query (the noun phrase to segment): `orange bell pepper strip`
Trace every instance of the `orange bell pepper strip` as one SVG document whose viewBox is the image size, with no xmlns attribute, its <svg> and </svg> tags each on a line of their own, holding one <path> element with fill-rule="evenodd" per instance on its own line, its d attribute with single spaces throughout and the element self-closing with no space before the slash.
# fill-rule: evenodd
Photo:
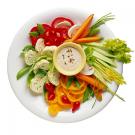
<svg viewBox="0 0 135 135">
<path fill-rule="evenodd" d="M 81 75 L 80 73 L 76 75 L 77 78 L 82 80 L 86 82 L 96 88 L 100 90 L 103 90 L 107 87 L 97 79 L 92 77 L 93 76 L 89 76 L 82 74 Z"/>
</svg>

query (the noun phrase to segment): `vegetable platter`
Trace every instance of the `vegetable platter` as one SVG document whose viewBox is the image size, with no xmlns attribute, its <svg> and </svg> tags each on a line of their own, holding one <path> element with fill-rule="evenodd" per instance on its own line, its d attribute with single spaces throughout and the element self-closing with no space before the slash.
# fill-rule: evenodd
<svg viewBox="0 0 135 135">
<path fill-rule="evenodd" d="M 111 31 L 106 25 L 106 23 L 113 23 L 115 17 L 111 12 L 101 17 L 96 18 L 97 14 L 80 13 L 80 11 L 76 11 L 72 13 L 68 10 L 63 10 L 63 12 L 53 12 L 44 13 L 33 18 L 24 25 L 17 34 L 14 39 L 8 55 L 8 73 L 10 82 L 16 95 L 24 106 L 34 113 L 43 118 L 57 122 L 72 122 L 82 120 L 95 114 L 104 108 L 114 96 L 125 102 L 123 97 L 116 93 L 118 86 L 127 83 L 121 74 L 123 65 L 131 62 L 131 50 L 125 41 L 115 37 Z"/>
</svg>

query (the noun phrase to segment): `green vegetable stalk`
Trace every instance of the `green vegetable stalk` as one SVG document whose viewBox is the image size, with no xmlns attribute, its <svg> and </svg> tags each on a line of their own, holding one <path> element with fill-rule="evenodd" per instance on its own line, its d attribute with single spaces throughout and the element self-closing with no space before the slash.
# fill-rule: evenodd
<svg viewBox="0 0 135 135">
<path fill-rule="evenodd" d="M 103 16 L 94 23 L 91 27 L 89 31 L 89 36 L 93 36 L 99 33 L 100 31 L 99 27 L 104 24 L 108 21 L 113 20 L 114 19 L 114 15 L 113 15 L 110 13 L 107 14 Z"/>
<path fill-rule="evenodd" d="M 23 68 L 18 72 L 16 77 L 17 79 L 18 80 L 27 73 L 28 73 L 31 67 L 30 66 L 26 66 Z"/>
</svg>

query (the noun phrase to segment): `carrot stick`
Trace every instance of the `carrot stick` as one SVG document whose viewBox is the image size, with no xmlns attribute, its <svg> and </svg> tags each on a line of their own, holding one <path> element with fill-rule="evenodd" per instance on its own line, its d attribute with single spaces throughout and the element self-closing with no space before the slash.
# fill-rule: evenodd
<svg viewBox="0 0 135 135">
<path fill-rule="evenodd" d="M 82 38 L 86 37 L 89 33 L 89 28 L 91 27 L 87 27 L 81 35 L 80 38 Z"/>
<path fill-rule="evenodd" d="M 94 87 L 95 87 L 100 90 L 104 90 L 105 89 L 105 85 L 100 82 L 99 83 L 99 79 L 98 81 L 97 79 L 90 76 L 87 76 L 79 73 L 79 74 L 76 75 L 77 79 L 78 79 L 82 80 L 86 82 Z"/>
<path fill-rule="evenodd" d="M 102 39 L 100 36 L 95 36 L 91 37 L 81 38 L 74 41 L 74 42 L 79 43 L 85 43 L 94 42 L 98 41 Z"/>
<path fill-rule="evenodd" d="M 79 38 L 84 31 L 89 25 L 92 21 L 94 14 L 91 15 L 83 22 L 81 26 L 75 34 L 74 36 L 73 34 L 72 41 L 74 41 Z"/>
</svg>

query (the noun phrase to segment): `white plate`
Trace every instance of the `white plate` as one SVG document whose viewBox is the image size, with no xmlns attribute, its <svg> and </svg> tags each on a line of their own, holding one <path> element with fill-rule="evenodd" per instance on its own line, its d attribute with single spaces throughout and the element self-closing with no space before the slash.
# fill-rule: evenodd
<svg viewBox="0 0 135 135">
<path fill-rule="evenodd" d="M 29 110 L 40 117 L 44 118 L 44 119 L 56 122 L 74 122 L 86 119 L 94 115 L 105 107 L 111 100 L 113 96 L 108 93 L 104 93 L 102 102 L 96 102 L 96 103 L 93 109 L 91 109 L 94 99 L 82 104 L 81 105 L 80 109 L 76 113 L 72 113 L 71 111 L 60 112 L 57 117 L 53 118 L 48 115 L 48 107 L 46 103 L 44 101 L 43 96 L 34 96 L 29 90 L 26 85 L 26 76 L 17 81 L 16 78 L 17 71 L 21 69 L 22 68 L 24 64 L 23 60 L 19 57 L 19 55 L 24 46 L 30 43 L 28 36 L 28 34 L 31 28 L 38 23 L 50 23 L 55 17 L 60 16 L 68 17 L 72 19 L 75 23 L 80 23 L 86 18 L 87 18 L 90 13 L 86 13 L 82 11 L 73 11 L 67 10 L 63 9 L 65 10 L 59 10 L 49 11 L 41 14 L 31 19 L 19 30 L 14 39 L 10 48 L 8 56 L 8 62 L 7 60 L 8 68 L 7 66 L 8 71 L 8 75 L 9 77 L 10 83 L 15 94 L 22 104 Z M 113 38 L 114 36 L 111 30 L 105 25 L 101 27 L 101 35 L 106 38 Z M 109 85 L 113 90 L 114 91 L 118 90 L 117 89 L 117 84 L 113 83 Z M 122 72 L 122 64 L 118 63 L 118 69 L 117 69 L 121 74 Z"/>
</svg>

